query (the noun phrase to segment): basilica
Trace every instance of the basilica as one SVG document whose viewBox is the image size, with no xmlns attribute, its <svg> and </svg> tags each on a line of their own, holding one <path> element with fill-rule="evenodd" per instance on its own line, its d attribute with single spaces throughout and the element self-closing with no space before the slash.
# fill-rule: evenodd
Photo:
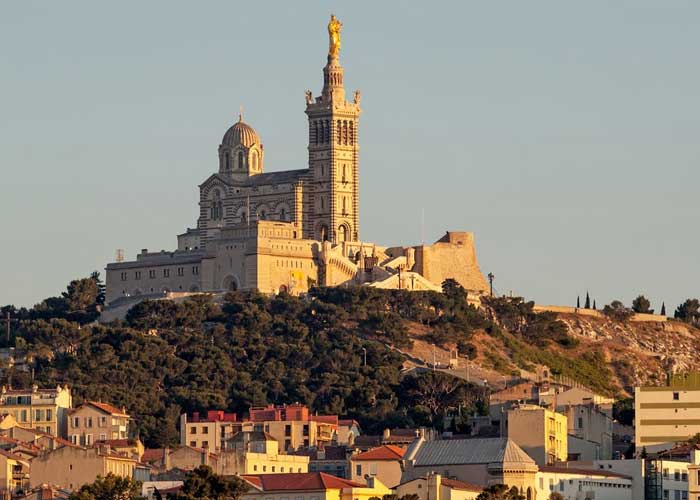
<svg viewBox="0 0 700 500">
<path fill-rule="evenodd" d="M 472 292 L 483 293 L 488 287 L 478 267 L 472 233 L 450 232 L 433 244 L 403 247 L 385 247 L 360 240 L 358 195 L 360 91 L 355 91 L 349 101 L 343 82 L 343 70 L 339 61 L 341 22 L 333 16 L 328 25 L 329 44 L 327 62 L 323 70 L 323 88 L 318 96 L 307 90 L 305 112 L 308 118 L 308 168 L 265 172 L 265 149 L 258 133 L 241 116 L 225 133 L 218 148 L 218 168 L 199 187 L 199 213 L 196 226 L 177 236 L 177 250 L 152 252 L 143 249 L 132 262 L 121 259 L 106 266 L 106 300 L 109 305 L 138 301 L 148 297 L 176 296 L 180 294 L 255 289 L 265 293 L 303 293 L 313 286 L 362 285 L 413 290 L 438 290 L 445 279 L 454 278 Z"/>
</svg>

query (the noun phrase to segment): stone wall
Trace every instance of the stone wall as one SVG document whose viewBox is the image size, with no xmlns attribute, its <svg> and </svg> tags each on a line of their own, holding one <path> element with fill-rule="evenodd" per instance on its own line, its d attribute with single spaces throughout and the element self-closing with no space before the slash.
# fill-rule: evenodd
<svg viewBox="0 0 700 500">
<path fill-rule="evenodd" d="M 467 232 L 448 232 L 441 239 L 429 246 L 423 245 L 415 247 L 415 264 L 412 270 L 417 272 L 433 283 L 439 285 L 445 280 L 452 277 L 468 290 L 473 291 L 486 292 L 489 288 L 484 276 L 480 271 L 477 260 L 473 233 Z"/>
<path fill-rule="evenodd" d="M 574 314 L 605 319 L 606 317 L 600 310 L 586 309 L 567 306 L 545 305 L 535 305 L 533 309 L 536 312 L 552 312 L 564 314 Z M 630 318 L 630 321 L 637 322 L 668 322 L 668 317 L 663 315 L 636 313 Z"/>
</svg>

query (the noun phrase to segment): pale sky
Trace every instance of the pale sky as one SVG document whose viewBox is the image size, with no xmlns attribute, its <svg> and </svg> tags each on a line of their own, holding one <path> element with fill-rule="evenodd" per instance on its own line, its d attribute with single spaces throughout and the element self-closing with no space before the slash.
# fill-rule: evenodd
<svg viewBox="0 0 700 500">
<path fill-rule="evenodd" d="M 682 299 L 699 296 L 700 67 L 698 63 L 700 2 L 674 0 L 485 2 L 365 1 L 267 2 L 201 1 L 43 2 L 15 0 L 0 6 L 0 185 L 0 304 L 30 305 L 62 291 L 69 280 L 103 269 L 121 247 L 131 259 L 141 249 L 175 249 L 175 235 L 196 224 L 198 185 L 217 169 L 217 146 L 243 104 L 246 121 L 256 128 L 265 147 L 265 171 L 306 168 L 304 90 L 320 91 L 327 44 L 326 24 L 331 11 L 344 23 L 341 56 L 347 92 L 361 88 L 363 112 L 360 125 L 360 239 L 390 245 L 436 241 L 447 230 L 474 231 L 481 271 L 495 273 L 498 292 L 519 294 L 543 304 L 573 304 L 589 290 L 599 305 L 618 298 L 629 304 L 638 293 L 646 294 L 658 310 L 663 299 L 669 314 Z"/>
</svg>

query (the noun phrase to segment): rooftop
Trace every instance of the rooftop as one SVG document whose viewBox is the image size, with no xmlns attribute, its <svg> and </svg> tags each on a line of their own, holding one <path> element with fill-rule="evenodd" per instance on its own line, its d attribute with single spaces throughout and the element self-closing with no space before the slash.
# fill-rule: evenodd
<svg viewBox="0 0 700 500">
<path fill-rule="evenodd" d="M 422 439 L 418 439 L 409 447 L 404 456 L 405 459 L 413 461 L 414 466 L 504 463 L 513 464 L 517 463 L 535 467 L 535 461 L 528 455 L 514 442 L 507 438 L 482 438 L 480 439 L 463 439 L 426 441 Z"/>
<path fill-rule="evenodd" d="M 320 490 L 352 488 L 365 488 L 365 484 L 354 482 L 321 472 L 305 473 L 268 474 L 260 475 L 242 475 L 241 477 L 252 485 L 261 490 L 266 492 L 279 491 L 297 491 Z"/>
<path fill-rule="evenodd" d="M 386 461 L 399 460 L 403 458 L 405 450 L 395 445 L 382 445 L 384 446 L 377 447 L 362 453 L 357 454 L 351 457 L 351 460 L 356 461 Z"/>
</svg>

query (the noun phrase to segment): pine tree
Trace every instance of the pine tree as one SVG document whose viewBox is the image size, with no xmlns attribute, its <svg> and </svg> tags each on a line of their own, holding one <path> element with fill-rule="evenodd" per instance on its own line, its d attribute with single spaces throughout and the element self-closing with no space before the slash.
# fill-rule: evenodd
<svg viewBox="0 0 700 500">
<path fill-rule="evenodd" d="M 576 309 L 580 308 L 580 296 L 577 296 Z"/>
<path fill-rule="evenodd" d="M 666 314 L 665 302 L 662 302 L 662 305 L 660 314 L 663 316 L 667 315 Z"/>
<path fill-rule="evenodd" d="M 586 296 L 584 308 L 586 309 L 590 309 L 591 307 L 591 303 L 589 294 L 587 291 Z"/>
</svg>

